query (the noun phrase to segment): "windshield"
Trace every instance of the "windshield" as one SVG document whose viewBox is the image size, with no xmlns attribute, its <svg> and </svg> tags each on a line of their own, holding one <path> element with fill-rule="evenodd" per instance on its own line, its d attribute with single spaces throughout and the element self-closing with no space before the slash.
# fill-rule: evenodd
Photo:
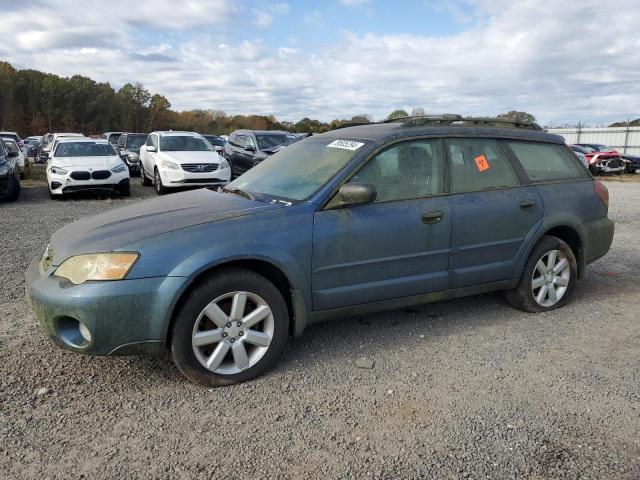
<svg viewBox="0 0 640 480">
<path fill-rule="evenodd" d="M 256 135 L 257 142 L 260 150 L 263 150 L 282 145 L 286 145 L 292 141 L 289 135 L 285 134 L 267 134 L 263 135 Z"/>
<path fill-rule="evenodd" d="M 333 138 L 319 138 L 315 137 L 295 143 L 266 159 L 229 184 L 228 189 L 239 189 L 254 194 L 278 197 L 299 201 L 310 196 L 340 171 L 355 155 L 364 144 L 363 142 L 337 141 Z"/>
<path fill-rule="evenodd" d="M 118 134 L 120 133 L 116 134 L 111 134 L 109 138 L 109 142 L 114 145 L 118 143 L 118 141 L 122 134 Z"/>
<path fill-rule="evenodd" d="M 145 142 L 147 138 L 147 135 L 136 135 L 134 136 L 131 135 L 127 136 L 127 148 L 130 149 L 139 149 Z"/>
<path fill-rule="evenodd" d="M 59 157 L 73 157 L 106 156 L 112 156 L 116 154 L 113 148 L 110 144 L 104 143 L 78 142 L 72 143 L 61 143 L 57 145 L 54 156 Z"/>
<path fill-rule="evenodd" d="M 201 138 L 190 136 L 163 136 L 160 141 L 160 151 L 212 151 L 212 147 L 205 141 Z"/>
<path fill-rule="evenodd" d="M 223 146 L 225 145 L 225 141 L 223 138 L 214 136 L 208 136 L 204 137 L 213 145 L 216 146 Z"/>
</svg>

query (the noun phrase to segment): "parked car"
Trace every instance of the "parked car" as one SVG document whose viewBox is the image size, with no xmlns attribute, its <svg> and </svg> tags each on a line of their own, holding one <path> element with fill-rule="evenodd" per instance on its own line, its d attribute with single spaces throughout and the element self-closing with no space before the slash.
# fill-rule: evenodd
<svg viewBox="0 0 640 480">
<path fill-rule="evenodd" d="M 158 131 L 150 134 L 144 146 L 140 149 L 141 177 L 141 185 L 154 185 L 156 192 L 160 195 L 167 193 L 172 189 L 179 187 L 223 186 L 229 183 L 231 175 L 229 165 L 200 134 L 194 132 Z"/>
<path fill-rule="evenodd" d="M 287 345 L 288 335 L 300 336 L 307 325 L 318 321 L 504 289 L 509 304 L 527 312 L 543 312 L 566 305 L 587 265 L 608 253 L 613 237 L 614 224 L 608 217 L 608 190 L 585 170 L 560 137 L 544 133 L 535 124 L 501 129 L 487 120 L 442 116 L 340 129 L 302 140 L 278 152 L 221 190 L 201 189 L 135 204 L 72 223 L 55 233 L 44 253 L 34 260 L 27 274 L 28 296 L 44 331 L 61 347 L 77 352 L 96 355 L 170 352 L 177 366 L 189 379 L 209 386 L 227 385 L 252 379 L 273 366 Z"/>
<path fill-rule="evenodd" d="M 224 146 L 227 142 L 223 137 L 216 135 L 207 134 L 203 134 L 203 137 L 214 147 L 216 151 L 219 155 L 223 156 L 224 152 Z"/>
<path fill-rule="evenodd" d="M 40 140 L 37 147 L 34 158 L 34 163 L 46 163 L 47 159 L 43 153 L 43 149 L 49 144 L 53 137 L 54 133 L 48 133 L 43 135 Z"/>
<path fill-rule="evenodd" d="M 228 141 L 224 147 L 224 156 L 228 161 L 231 167 L 234 176 L 240 175 L 252 168 L 271 155 L 277 152 L 286 146 L 298 140 L 297 136 L 285 131 L 236 130 L 229 137 Z"/>
<path fill-rule="evenodd" d="M 626 167 L 626 173 L 636 173 L 640 168 L 640 156 L 628 154 L 620 154 L 621 158 L 627 162 Z"/>
<path fill-rule="evenodd" d="M 589 165 L 589 169 L 593 175 L 617 173 L 622 173 L 626 170 L 628 162 L 621 158 L 620 154 L 614 148 L 599 144 L 576 144 L 586 152 L 585 155 Z"/>
<path fill-rule="evenodd" d="M 3 137 L 0 136 L 4 143 L 6 148 L 9 152 L 16 152 L 15 160 L 18 166 L 19 171 L 21 178 L 24 174 L 26 160 L 25 155 L 16 142 L 13 138 Z"/>
<path fill-rule="evenodd" d="M 117 151 L 120 156 L 127 165 L 131 174 L 140 174 L 140 148 L 146 141 L 149 135 L 145 133 L 123 133 L 119 138 L 116 148 Z"/>
<path fill-rule="evenodd" d="M 106 132 L 102 134 L 100 138 L 106 140 L 114 146 L 118 144 L 118 141 L 120 137 L 124 132 Z"/>
<path fill-rule="evenodd" d="M 587 159 L 586 154 L 589 152 L 585 149 L 577 145 L 568 145 L 574 153 L 580 160 L 586 168 L 589 168 L 589 163 Z"/>
<path fill-rule="evenodd" d="M 27 150 L 25 144 L 23 140 L 17 132 L 13 132 L 3 131 L 4 132 L 0 132 L 0 137 L 8 138 L 12 138 L 18 145 L 23 154 L 27 155 Z"/>
<path fill-rule="evenodd" d="M 25 143 L 27 150 L 27 157 L 34 157 L 37 155 L 38 147 L 40 144 L 41 136 L 30 136 L 25 139 Z"/>
<path fill-rule="evenodd" d="M 4 142 L 0 142 L 0 200 L 10 201 L 16 201 L 19 197 L 21 188 L 20 181 L 19 168 L 16 160 L 17 156 L 16 152 L 8 150 Z"/>
<path fill-rule="evenodd" d="M 123 196 L 130 196 L 130 178 L 128 169 L 109 142 L 99 139 L 66 137 L 59 139 L 54 147 L 52 156 L 48 162 L 46 171 L 50 197 L 55 198 L 61 198 L 67 194 L 85 191 L 105 191 L 116 192 Z"/>
<path fill-rule="evenodd" d="M 84 138 L 84 135 L 80 133 L 54 133 L 49 135 L 48 133 L 46 143 L 42 147 L 39 154 L 39 163 L 46 163 L 50 158 L 52 150 L 57 139 L 62 138 L 72 137 L 77 138 Z"/>
</svg>

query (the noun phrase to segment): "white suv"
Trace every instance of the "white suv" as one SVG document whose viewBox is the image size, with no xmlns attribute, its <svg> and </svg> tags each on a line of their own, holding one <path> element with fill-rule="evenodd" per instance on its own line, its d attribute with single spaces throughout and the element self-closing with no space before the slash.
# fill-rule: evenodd
<svg viewBox="0 0 640 480">
<path fill-rule="evenodd" d="M 140 150 L 141 173 L 140 177 L 143 185 L 149 185 L 154 184 L 156 192 L 160 195 L 167 193 L 170 188 L 181 187 L 226 185 L 231 180 L 231 172 L 229 165 L 201 135 L 195 132 L 157 131 L 150 134 L 145 144 Z"/>
<path fill-rule="evenodd" d="M 110 190 L 125 196 L 130 196 L 130 181 L 129 170 L 117 154 L 111 144 L 105 140 L 99 140 L 88 138 L 59 138 L 47 163 L 46 174 L 51 198 L 59 198 L 69 193 L 88 190 L 99 191 Z"/>
</svg>

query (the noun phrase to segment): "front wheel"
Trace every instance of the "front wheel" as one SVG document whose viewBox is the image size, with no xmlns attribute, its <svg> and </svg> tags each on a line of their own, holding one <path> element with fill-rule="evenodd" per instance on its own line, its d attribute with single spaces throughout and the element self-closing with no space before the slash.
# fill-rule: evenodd
<svg viewBox="0 0 640 480">
<path fill-rule="evenodd" d="M 142 164 L 141 162 L 140 171 L 140 182 L 142 186 L 149 186 L 151 185 L 151 181 L 149 179 L 146 175 Z"/>
<path fill-rule="evenodd" d="M 519 284 L 516 289 L 506 292 L 507 301 L 514 307 L 527 312 L 541 312 L 562 307 L 567 303 L 574 289 L 577 278 L 577 264 L 575 256 L 568 244 L 559 238 L 551 236 L 544 236 L 533 250 L 526 264 Z"/>
<path fill-rule="evenodd" d="M 154 172 L 154 186 L 157 194 L 159 195 L 163 195 L 167 193 L 169 193 L 168 192 L 167 188 L 163 185 L 161 177 L 159 172 L 157 168 L 156 168 Z"/>
<path fill-rule="evenodd" d="M 239 269 L 226 269 L 211 276 L 191 291 L 176 314 L 171 336 L 171 350 L 173 359 L 180 371 L 191 381 L 209 386 L 223 386 L 250 380 L 264 373 L 276 363 L 286 344 L 289 328 L 289 318 L 287 306 L 278 289 L 265 278 L 251 271 Z"/>
</svg>

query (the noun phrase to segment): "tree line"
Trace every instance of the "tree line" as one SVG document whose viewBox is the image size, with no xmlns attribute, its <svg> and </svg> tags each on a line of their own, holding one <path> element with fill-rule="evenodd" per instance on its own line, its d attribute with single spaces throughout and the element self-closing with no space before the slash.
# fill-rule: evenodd
<svg viewBox="0 0 640 480">
<path fill-rule="evenodd" d="M 16 131 L 23 136 L 43 134 L 49 132 L 79 132 L 89 136 L 109 131 L 147 132 L 157 130 L 184 130 L 208 133 L 227 134 L 237 129 L 270 130 L 280 129 L 295 132 L 323 133 L 346 124 L 356 124 L 371 123 L 372 117 L 367 114 L 358 114 L 346 119 L 336 119 L 329 122 L 324 122 L 306 117 L 297 122 L 278 121 L 273 115 L 227 115 L 224 111 L 199 109 L 178 112 L 171 109 L 171 104 L 166 97 L 158 93 L 151 93 L 140 83 L 127 83 L 117 91 L 108 83 L 101 83 L 85 76 L 77 75 L 67 78 L 31 69 L 19 70 L 6 62 L 0 62 L 0 130 Z M 426 115 L 423 107 L 415 107 L 410 113 L 401 109 L 392 111 L 387 118 L 392 119 L 412 115 Z M 533 114 L 513 111 L 500 115 L 509 118 L 534 121 Z"/>
</svg>

